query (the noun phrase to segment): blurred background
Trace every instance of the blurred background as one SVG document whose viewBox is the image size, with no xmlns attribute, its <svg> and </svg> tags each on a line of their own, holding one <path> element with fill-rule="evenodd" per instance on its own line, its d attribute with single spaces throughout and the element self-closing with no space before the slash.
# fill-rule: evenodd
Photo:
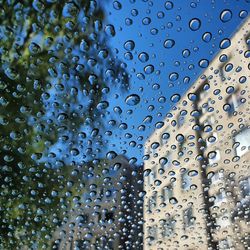
<svg viewBox="0 0 250 250">
<path fill-rule="evenodd" d="M 249 18 L 250 0 L 196 0 L 184 1 L 128 0 L 122 1 L 68 0 L 0 0 L 0 167 L 0 249 L 161 249 L 250 249 L 249 215 L 250 107 L 248 83 L 250 47 Z"/>
</svg>

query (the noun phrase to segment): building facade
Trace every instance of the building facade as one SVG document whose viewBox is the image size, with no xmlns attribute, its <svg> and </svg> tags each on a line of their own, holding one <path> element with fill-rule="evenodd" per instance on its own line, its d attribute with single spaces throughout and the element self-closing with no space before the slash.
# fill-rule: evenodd
<svg viewBox="0 0 250 250">
<path fill-rule="evenodd" d="M 144 201 L 144 249 L 170 250 L 179 249 L 232 249 L 241 250 L 250 248 L 250 196 L 250 91 L 249 87 L 250 71 L 250 21 L 249 17 L 228 42 L 230 46 L 220 51 L 203 73 L 166 117 L 162 128 L 155 130 L 145 145 L 144 168 L 144 189 L 146 193 Z"/>
</svg>

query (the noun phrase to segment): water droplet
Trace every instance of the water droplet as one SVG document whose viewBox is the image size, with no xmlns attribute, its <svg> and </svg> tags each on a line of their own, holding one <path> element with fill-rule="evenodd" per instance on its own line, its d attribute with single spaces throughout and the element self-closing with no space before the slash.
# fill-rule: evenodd
<svg viewBox="0 0 250 250">
<path fill-rule="evenodd" d="M 184 50 L 183 50 L 182 54 L 184 58 L 186 58 L 190 56 L 190 50 L 186 49 Z"/>
<path fill-rule="evenodd" d="M 169 78 L 171 81 L 175 81 L 178 80 L 179 76 L 180 75 L 176 72 L 172 72 L 171 74 L 170 72 Z"/>
<path fill-rule="evenodd" d="M 231 40 L 227 38 L 223 39 L 220 43 L 220 47 L 221 49 L 225 49 L 231 46 Z"/>
<path fill-rule="evenodd" d="M 168 0 L 165 4 L 165 5 L 166 10 L 170 10 L 173 9 L 174 5 L 173 2 L 169 1 Z"/>
<path fill-rule="evenodd" d="M 12 68 L 6 68 L 4 71 L 4 72 L 8 78 L 10 78 L 12 80 L 16 80 L 19 76 L 19 74 Z"/>
<path fill-rule="evenodd" d="M 171 96 L 170 100 L 174 103 L 180 102 L 179 101 L 181 98 L 180 94 L 175 94 Z"/>
<path fill-rule="evenodd" d="M 152 74 L 154 71 L 154 66 L 152 65 L 147 65 L 146 67 L 145 65 L 144 72 L 147 74 Z"/>
<path fill-rule="evenodd" d="M 113 36 L 111 37 L 115 36 L 116 32 L 115 33 L 115 29 L 113 25 L 109 24 L 110 25 L 106 25 L 105 28 L 105 33 L 109 36 Z"/>
<path fill-rule="evenodd" d="M 172 39 L 167 39 L 166 41 L 165 39 L 164 46 L 164 47 L 168 49 L 172 48 L 175 44 L 175 41 Z"/>
<path fill-rule="evenodd" d="M 127 52 L 124 54 L 124 58 L 127 60 L 132 60 L 133 58 L 133 54 L 131 52 Z"/>
<path fill-rule="evenodd" d="M 79 10 L 77 6 L 74 2 L 69 2 L 71 3 L 66 3 L 63 8 L 63 16 L 67 18 L 76 18 L 79 12 Z"/>
<path fill-rule="evenodd" d="M 178 201 L 175 197 L 171 197 L 169 200 L 169 203 L 173 205 L 177 204 L 178 202 Z"/>
<path fill-rule="evenodd" d="M 202 68 L 207 68 L 209 65 L 209 61 L 207 59 L 203 59 L 199 61 L 199 66 Z"/>
<path fill-rule="evenodd" d="M 145 25 L 149 25 L 151 23 L 151 19 L 149 17 L 145 17 L 144 19 L 143 17 L 142 23 Z"/>
<path fill-rule="evenodd" d="M 188 173 L 189 176 L 194 177 L 198 175 L 198 171 L 194 170 L 190 170 Z"/>
<path fill-rule="evenodd" d="M 141 62 L 143 62 L 143 63 L 148 61 L 149 59 L 149 57 L 147 53 L 145 52 L 141 52 L 143 53 L 140 53 L 138 57 Z"/>
<path fill-rule="evenodd" d="M 38 54 L 41 50 L 40 46 L 37 44 L 33 42 L 29 45 L 29 50 L 31 53 L 32 54 Z"/>
<path fill-rule="evenodd" d="M 132 25 L 133 24 L 133 20 L 130 18 L 126 18 L 125 20 L 125 24 L 128 26 Z"/>
<path fill-rule="evenodd" d="M 205 32 L 202 37 L 202 40 L 207 43 L 211 41 L 212 37 L 212 34 L 209 32 Z"/>
<path fill-rule="evenodd" d="M 122 4 L 118 1 L 114 1 L 113 4 L 113 8 L 117 10 L 120 10 L 122 8 Z"/>
<path fill-rule="evenodd" d="M 132 9 L 131 12 L 132 17 L 133 16 L 137 16 L 139 13 L 137 9 Z"/>
<path fill-rule="evenodd" d="M 138 104 L 140 101 L 140 97 L 138 95 L 134 94 L 130 95 L 126 98 L 126 101 L 125 99 L 126 104 L 128 104 L 130 106 L 134 106 Z"/>
<path fill-rule="evenodd" d="M 34 0 L 32 4 L 34 9 L 39 12 L 41 13 L 41 11 L 42 13 L 45 7 L 43 3 L 39 0 Z"/>
<path fill-rule="evenodd" d="M 109 104 L 107 101 L 103 101 L 101 102 L 97 105 L 97 109 L 102 110 L 108 108 Z"/>
<path fill-rule="evenodd" d="M 184 135 L 183 134 L 179 134 L 176 136 L 176 140 L 179 142 L 183 142 L 185 139 Z"/>
<path fill-rule="evenodd" d="M 124 47 L 127 51 L 131 51 L 135 48 L 135 44 L 134 41 L 130 40 L 129 40 L 124 43 Z"/>
<path fill-rule="evenodd" d="M 232 14 L 231 10 L 227 9 L 226 9 L 222 11 L 220 15 L 220 18 L 222 22 L 227 22 L 231 20 L 232 18 Z"/>
<path fill-rule="evenodd" d="M 192 31 L 196 31 L 200 29 L 201 25 L 201 23 L 200 19 L 196 18 L 193 18 L 191 21 L 190 19 L 189 26 Z"/>
<path fill-rule="evenodd" d="M 248 11 L 244 10 L 242 10 L 241 12 L 240 10 L 239 17 L 243 19 L 247 17 L 248 15 Z"/>
</svg>

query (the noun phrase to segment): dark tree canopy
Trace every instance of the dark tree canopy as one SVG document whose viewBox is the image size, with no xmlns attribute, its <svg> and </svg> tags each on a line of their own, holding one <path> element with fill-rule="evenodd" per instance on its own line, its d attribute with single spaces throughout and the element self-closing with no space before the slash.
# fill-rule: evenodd
<svg viewBox="0 0 250 250">
<path fill-rule="evenodd" d="M 67 209 L 70 205 L 70 198 L 75 191 L 68 191 L 72 167 L 78 164 L 80 154 L 86 158 L 80 161 L 88 166 L 91 156 L 93 140 L 98 141 L 97 145 L 102 145 L 102 140 L 97 131 L 103 127 L 103 120 L 108 103 L 107 99 L 110 87 L 114 85 L 122 89 L 126 88 L 128 81 L 124 68 L 107 44 L 108 37 L 115 34 L 114 26 L 103 24 L 104 13 L 95 1 L 36 0 L 32 1 L 28 0 L 19 1 L 9 0 L 0 1 L 0 108 L 0 183 L 1 187 L 0 202 L 0 249 L 20 249 L 23 245 L 29 247 L 47 248 L 47 244 L 54 229 L 59 225 Z M 91 133 L 84 132 L 84 128 L 89 128 Z"/>
</svg>

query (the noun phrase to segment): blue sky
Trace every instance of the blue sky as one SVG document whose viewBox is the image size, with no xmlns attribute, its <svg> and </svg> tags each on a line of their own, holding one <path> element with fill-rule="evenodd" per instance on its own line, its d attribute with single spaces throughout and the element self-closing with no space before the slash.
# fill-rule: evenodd
<svg viewBox="0 0 250 250">
<path fill-rule="evenodd" d="M 172 4 L 167 1 L 155 0 L 151 1 L 143 0 L 120 1 L 122 8 L 118 10 L 114 8 L 112 1 L 105 5 L 107 16 L 106 24 L 113 24 L 117 34 L 108 41 L 116 53 L 118 58 L 127 65 L 127 72 L 131 75 L 130 82 L 130 90 L 126 93 L 120 93 L 114 88 L 109 109 L 112 114 L 114 106 L 118 106 L 123 110 L 122 114 L 116 117 L 119 123 L 127 123 L 127 129 L 117 129 L 109 140 L 108 148 L 119 153 L 124 153 L 130 158 L 135 157 L 138 163 L 142 163 L 143 150 L 142 146 L 147 138 L 152 134 L 158 121 L 162 121 L 173 104 L 170 100 L 171 96 L 177 93 L 181 95 L 187 91 L 204 69 L 198 65 L 201 60 L 210 60 L 218 53 L 220 42 L 224 39 L 230 37 L 236 29 L 246 18 L 250 9 L 250 0 L 199 0 L 193 1 L 173 0 Z M 131 94 L 136 94 L 140 96 L 140 103 L 135 106 L 128 106 L 124 100 Z M 192 19 L 200 20 L 200 29 L 193 31 L 189 25 Z M 125 42 L 133 40 L 135 48 L 131 51 L 126 50 Z M 140 53 L 148 53 L 148 62 L 141 62 L 139 58 Z M 144 73 L 144 68 L 152 70 L 153 65 L 153 72 L 149 74 Z M 144 122 L 147 116 L 152 116 L 152 122 Z M 138 131 L 139 125 L 145 125 L 145 131 Z M 141 80 L 137 77 L 144 74 L 145 79 Z M 173 45 L 173 40 L 175 45 L 171 48 L 164 47 Z M 145 58 L 145 54 L 141 54 L 141 59 Z M 128 60 L 129 56 L 134 58 Z"/>
</svg>

